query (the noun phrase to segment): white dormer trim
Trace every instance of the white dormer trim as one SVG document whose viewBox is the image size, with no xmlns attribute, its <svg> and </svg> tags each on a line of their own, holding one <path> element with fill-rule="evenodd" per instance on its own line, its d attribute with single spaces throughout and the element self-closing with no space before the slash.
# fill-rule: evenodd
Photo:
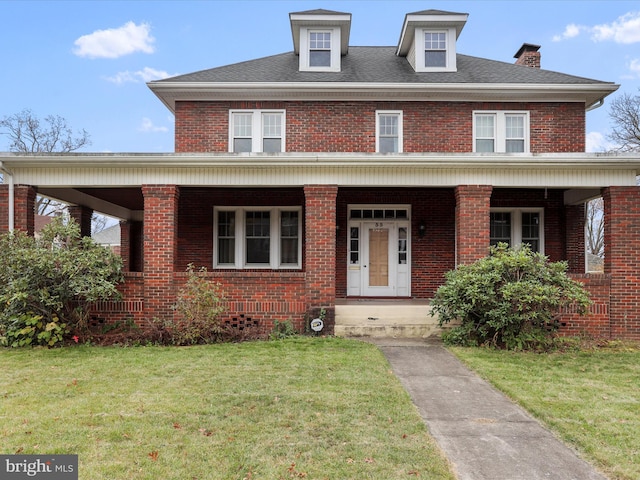
<svg viewBox="0 0 640 480">
<path fill-rule="evenodd" d="M 405 56 L 416 72 L 452 72 L 457 71 L 456 58 L 456 42 L 468 18 L 468 14 L 430 10 L 406 15 L 396 52 L 397 56 Z M 425 33 L 444 33 L 446 37 L 446 61 L 444 66 L 425 66 Z"/>
<path fill-rule="evenodd" d="M 456 33 L 455 28 L 438 29 L 424 28 L 417 28 L 415 35 L 415 70 L 418 72 L 453 72 L 457 71 L 456 56 Z M 445 66 L 429 66 L 425 65 L 426 52 L 425 45 L 425 35 L 428 33 L 445 34 L 446 43 Z"/>
<path fill-rule="evenodd" d="M 351 24 L 351 14 L 324 10 L 313 10 L 304 12 L 290 13 L 290 20 L 294 47 L 294 51 L 299 57 L 299 71 L 328 72 L 341 72 L 341 57 L 347 55 Z M 329 66 L 310 66 L 310 42 L 309 35 L 314 32 L 329 32 L 331 36 L 331 61 Z"/>
<path fill-rule="evenodd" d="M 299 71 L 333 72 L 337 72 L 341 71 L 341 54 L 340 50 L 341 40 L 341 30 L 338 28 L 326 28 L 300 27 L 300 43 L 299 66 Z M 310 40 L 311 34 L 326 33 L 330 34 L 330 66 L 311 66 L 311 49 Z"/>
</svg>

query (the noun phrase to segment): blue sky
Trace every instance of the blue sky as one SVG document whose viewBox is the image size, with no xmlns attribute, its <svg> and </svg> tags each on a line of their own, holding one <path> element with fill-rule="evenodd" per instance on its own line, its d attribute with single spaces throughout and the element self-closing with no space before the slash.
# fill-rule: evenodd
<svg viewBox="0 0 640 480">
<path fill-rule="evenodd" d="M 607 100 L 623 93 L 640 94 L 640 1 L 448 1 L 385 1 L 381 0 L 341 1 L 306 0 L 114 1 L 23 1 L 0 0 L 0 59 L 0 118 L 29 108 L 40 118 L 52 113 L 64 117 L 74 129 L 84 128 L 91 134 L 92 145 L 84 151 L 101 152 L 172 152 L 174 147 L 172 115 L 146 86 L 147 81 L 290 51 L 292 44 L 288 12 L 320 8 L 352 13 L 351 45 L 396 45 L 405 14 L 430 8 L 468 13 L 469 19 L 458 41 L 458 53 L 508 62 L 524 42 L 541 45 L 542 68 L 617 83 L 621 88 Z M 607 101 L 604 106 L 587 114 L 588 151 L 600 151 L 606 148 L 605 136 L 610 127 Z M 7 138 L 0 134 L 0 152 L 8 149 Z"/>
</svg>

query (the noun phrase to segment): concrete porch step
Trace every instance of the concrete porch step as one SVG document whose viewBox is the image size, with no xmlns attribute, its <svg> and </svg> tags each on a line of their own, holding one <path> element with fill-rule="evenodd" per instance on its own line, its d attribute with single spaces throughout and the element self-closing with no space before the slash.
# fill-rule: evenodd
<svg viewBox="0 0 640 480">
<path fill-rule="evenodd" d="M 424 338 L 439 334 L 441 330 L 437 324 L 437 318 L 430 315 L 431 308 L 426 300 L 401 300 L 365 299 L 363 300 L 344 300 L 336 302 L 335 311 L 335 336 L 360 337 L 364 336 L 373 337 Z"/>
</svg>

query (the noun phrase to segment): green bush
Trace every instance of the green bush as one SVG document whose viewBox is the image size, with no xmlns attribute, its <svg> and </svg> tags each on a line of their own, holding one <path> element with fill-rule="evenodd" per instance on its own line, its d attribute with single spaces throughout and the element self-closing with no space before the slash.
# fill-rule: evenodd
<svg viewBox="0 0 640 480">
<path fill-rule="evenodd" d="M 461 345 L 482 345 L 486 344 L 509 349 L 525 349 L 534 348 L 547 341 L 559 326 L 557 321 L 558 313 L 563 307 L 574 306 L 579 314 L 585 314 L 590 303 L 588 295 L 582 284 L 569 278 L 566 273 L 567 262 L 549 262 L 545 256 L 534 252 L 526 245 L 516 249 L 510 249 L 505 243 L 491 248 L 489 256 L 469 265 L 463 265 L 445 275 L 445 283 L 437 290 L 432 303 L 432 315 L 438 314 L 440 326 L 456 320 L 462 323 L 443 335 L 445 341 Z"/>
<path fill-rule="evenodd" d="M 119 298 L 117 284 L 123 281 L 122 264 L 120 257 L 81 234 L 78 225 L 72 220 L 66 223 L 60 217 L 42 229 L 38 238 L 31 237 L 20 231 L 6 233 L 0 236 L 0 320 L 0 344 L 14 347 L 32 345 L 56 346 L 76 332 L 87 330 L 89 310 L 92 303 L 102 300 Z"/>
<path fill-rule="evenodd" d="M 207 268 L 201 267 L 197 272 L 193 264 L 189 264 L 187 268 L 187 280 L 184 286 L 178 291 L 175 309 L 182 317 L 177 323 L 172 320 L 164 323 L 167 330 L 169 342 L 176 345 L 189 345 L 209 343 L 221 340 L 226 332 L 225 326 L 221 324 L 220 315 L 225 311 L 224 296 L 219 283 L 207 279 Z"/>
</svg>

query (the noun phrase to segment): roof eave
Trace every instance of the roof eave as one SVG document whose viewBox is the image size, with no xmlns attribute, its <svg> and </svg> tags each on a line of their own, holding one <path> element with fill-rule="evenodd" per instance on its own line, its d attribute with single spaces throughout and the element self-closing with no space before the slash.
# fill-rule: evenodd
<svg viewBox="0 0 640 480">
<path fill-rule="evenodd" d="M 200 82 L 188 83 L 166 82 L 148 82 L 148 86 L 161 101 L 174 113 L 176 101 L 192 101 L 273 100 L 277 101 L 292 100 L 377 100 L 434 101 L 481 101 L 582 102 L 587 108 L 602 101 L 606 97 L 618 89 L 620 85 L 609 83 L 585 84 L 515 84 L 511 83 L 489 84 L 447 83 L 384 83 L 318 82 L 257 82 L 253 83 L 239 82 L 224 82 L 220 83 Z"/>
</svg>

